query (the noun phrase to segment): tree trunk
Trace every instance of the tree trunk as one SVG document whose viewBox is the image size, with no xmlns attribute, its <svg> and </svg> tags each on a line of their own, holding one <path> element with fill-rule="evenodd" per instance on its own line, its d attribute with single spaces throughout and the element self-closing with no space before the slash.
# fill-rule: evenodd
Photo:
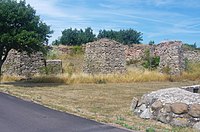
<svg viewBox="0 0 200 132">
<path fill-rule="evenodd" d="M 2 69 L 3 61 L 0 60 L 0 82 L 1 84 L 2 74 Z"/>
</svg>

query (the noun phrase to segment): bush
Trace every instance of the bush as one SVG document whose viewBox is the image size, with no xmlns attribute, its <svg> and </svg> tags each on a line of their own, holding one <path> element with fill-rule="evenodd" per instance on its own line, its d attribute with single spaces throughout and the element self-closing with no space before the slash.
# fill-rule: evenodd
<svg viewBox="0 0 200 132">
<path fill-rule="evenodd" d="M 83 50 L 81 46 L 73 46 L 72 49 L 72 54 L 83 54 Z"/>
<path fill-rule="evenodd" d="M 142 66 L 145 68 L 151 69 L 149 70 L 156 69 L 159 65 L 160 61 L 160 57 L 158 56 L 153 56 L 153 58 L 150 54 L 150 50 L 148 48 L 145 52 L 144 62 L 143 62 Z"/>
</svg>

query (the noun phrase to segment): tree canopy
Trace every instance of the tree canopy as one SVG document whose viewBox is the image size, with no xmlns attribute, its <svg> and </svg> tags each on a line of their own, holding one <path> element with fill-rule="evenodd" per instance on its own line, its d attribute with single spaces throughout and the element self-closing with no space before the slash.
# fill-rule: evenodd
<svg viewBox="0 0 200 132">
<path fill-rule="evenodd" d="M 45 50 L 45 43 L 47 43 L 51 33 L 50 27 L 40 20 L 40 17 L 36 15 L 36 11 L 29 5 L 27 5 L 25 1 L 22 1 L 18 2 L 15 0 L 0 0 L 0 71 L 1 73 L 1 68 L 4 62 L 5 61 L 9 51 L 12 49 L 14 49 L 21 52 L 21 51 L 25 51 L 29 54 L 37 51 L 41 51 L 44 52 Z"/>
<path fill-rule="evenodd" d="M 115 31 L 111 30 L 100 30 L 98 35 L 97 38 L 99 39 L 103 38 L 107 38 L 115 40 L 126 45 L 136 44 L 140 44 L 143 39 L 142 38 L 142 33 L 132 29 L 128 29 L 126 30 Z"/>
<path fill-rule="evenodd" d="M 112 39 L 126 45 L 136 44 L 140 44 L 143 39 L 142 38 L 142 33 L 132 29 L 122 30 L 118 31 L 110 30 L 100 30 L 96 38 L 95 34 L 94 34 L 92 29 L 89 27 L 83 31 L 83 29 L 77 30 L 76 28 L 74 29 L 70 28 L 63 31 L 62 30 L 62 35 L 59 39 L 52 42 L 53 45 L 58 45 L 60 44 L 72 46 L 73 45 L 79 45 L 84 44 L 90 42 L 92 42 L 97 39 L 105 38 Z"/>
<path fill-rule="evenodd" d="M 78 30 L 76 28 L 74 29 L 70 28 L 68 29 L 64 29 L 66 30 L 62 31 L 62 35 L 60 39 L 60 43 L 64 45 L 70 45 L 68 46 L 75 45 L 80 45 L 86 43 L 91 42 L 95 40 L 95 34 L 94 34 L 92 29 L 89 27 L 87 28 L 83 31 L 82 29 Z M 59 40 L 55 40 L 53 44 L 57 45 Z"/>
</svg>

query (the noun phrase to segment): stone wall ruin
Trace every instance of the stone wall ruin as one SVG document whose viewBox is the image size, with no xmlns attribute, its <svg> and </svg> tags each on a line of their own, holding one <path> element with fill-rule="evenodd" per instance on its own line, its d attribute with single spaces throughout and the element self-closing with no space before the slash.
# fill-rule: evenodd
<svg viewBox="0 0 200 132">
<path fill-rule="evenodd" d="M 135 44 L 130 47 L 127 47 L 126 45 L 126 52 L 125 50 L 126 55 L 126 59 L 127 61 L 132 60 L 143 60 L 141 59 L 145 57 L 145 51 L 148 50 L 150 51 L 150 55 L 153 57 L 155 56 L 159 56 L 160 57 L 159 70 L 162 72 L 167 72 L 172 75 L 179 75 L 185 68 L 185 56 L 182 46 L 182 42 L 180 41 L 166 41 L 161 43 L 157 45 L 145 45 L 141 44 L 139 45 L 135 45 Z M 192 57 L 188 58 L 191 59 L 192 59 Z M 188 53 L 187 56 L 189 55 Z"/>
<path fill-rule="evenodd" d="M 121 44 L 113 40 L 105 39 L 100 39 L 100 40 L 86 44 L 85 54 L 83 70 L 84 73 L 95 74 L 93 73 L 98 74 L 119 73 L 122 73 L 126 71 L 125 64 L 126 66 L 125 51 L 124 46 Z"/>
<path fill-rule="evenodd" d="M 29 56 L 24 52 L 19 52 L 15 50 L 12 49 L 9 53 L 6 60 L 3 65 L 2 70 L 3 74 L 12 75 L 27 76 L 31 76 L 40 73 L 43 67 L 44 68 L 45 66 L 45 59 L 42 53 L 40 52 L 38 52 Z"/>
<path fill-rule="evenodd" d="M 44 56 L 41 52 L 34 53 L 29 56 L 28 55 L 26 52 L 19 52 L 15 50 L 12 49 L 9 53 L 6 60 L 3 65 L 2 68 L 2 73 L 5 75 L 12 75 L 21 76 L 30 77 L 34 75 L 41 74 L 46 74 L 48 70 L 49 73 L 47 74 L 57 74 L 62 73 L 62 61 L 60 60 L 46 60 Z M 51 69 L 48 69 L 48 67 L 51 67 Z"/>
<path fill-rule="evenodd" d="M 166 72 L 172 75 L 180 75 L 185 68 L 185 63 L 183 54 L 182 43 L 181 41 L 166 41 L 168 42 L 163 42 L 158 45 L 157 46 L 155 49 L 155 53 L 153 53 L 158 55 L 156 56 L 160 56 L 160 59 L 159 68 L 161 72 Z"/>
</svg>

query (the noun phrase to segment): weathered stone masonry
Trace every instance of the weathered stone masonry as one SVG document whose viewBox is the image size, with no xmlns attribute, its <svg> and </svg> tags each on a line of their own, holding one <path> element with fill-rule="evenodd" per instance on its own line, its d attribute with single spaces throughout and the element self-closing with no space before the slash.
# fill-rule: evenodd
<svg viewBox="0 0 200 132">
<path fill-rule="evenodd" d="M 83 69 L 83 72 L 88 73 L 98 73 L 102 74 L 113 73 L 122 73 L 126 71 L 125 64 L 126 66 L 125 51 L 124 46 L 121 44 L 115 41 L 107 39 L 102 39 L 91 43 L 87 43 L 86 46 L 85 53 L 85 57 Z"/>
<path fill-rule="evenodd" d="M 177 75 L 181 74 L 181 73 L 185 68 L 185 63 L 183 53 L 182 42 L 180 41 L 166 41 L 168 42 L 163 42 L 159 44 L 156 48 L 155 53 L 157 53 L 157 56 L 160 56 L 160 60 L 159 67 L 160 71 L 162 71 L 162 73 L 165 68 L 169 69 L 169 73 L 172 75 Z"/>
<path fill-rule="evenodd" d="M 40 52 L 34 53 L 36 54 L 31 54 L 30 57 L 24 52 L 21 53 L 16 51 L 17 50 L 11 50 L 8 55 L 6 60 L 3 65 L 3 74 L 14 75 L 26 76 L 30 76 L 35 74 L 40 73 L 40 72 L 45 66 L 45 60 L 43 54 Z"/>
<path fill-rule="evenodd" d="M 159 56 L 160 58 L 160 62 L 159 67 L 160 71 L 165 71 L 163 70 L 169 68 L 169 73 L 173 75 L 177 75 L 181 73 L 184 69 L 185 67 L 185 63 L 184 59 L 189 56 L 190 53 L 187 54 L 187 57 L 184 53 L 182 46 L 182 42 L 180 41 L 168 41 L 164 42 L 159 43 L 161 44 L 155 45 L 132 45 L 132 47 L 126 47 L 126 52 L 125 50 L 126 55 L 126 59 L 127 61 L 132 60 L 140 60 L 145 56 L 145 52 L 146 50 L 150 50 L 151 57 L 152 56 Z M 191 59 L 192 59 L 192 57 L 188 58 Z"/>
<path fill-rule="evenodd" d="M 199 132 L 200 130 L 199 126 L 200 122 L 200 96 L 199 92 L 200 86 L 198 85 L 194 85 L 196 86 L 189 86 L 177 88 L 173 88 L 163 89 L 146 94 L 144 94 L 138 101 L 138 99 L 134 97 L 132 101 L 131 108 L 132 111 L 137 115 L 142 118 L 149 119 L 153 119 L 169 124 L 176 126 L 188 126 L 192 127 L 196 129 L 197 126 Z"/>
<path fill-rule="evenodd" d="M 30 77 L 37 74 L 46 74 L 47 71 L 48 73 L 49 74 L 58 74 L 62 73 L 62 61 L 60 60 L 45 60 L 44 55 L 40 52 L 35 53 L 28 56 L 26 52 L 18 52 L 15 50 L 11 50 L 8 55 L 6 60 L 3 65 L 2 70 L 3 74 L 6 75 L 13 75 Z"/>
</svg>

